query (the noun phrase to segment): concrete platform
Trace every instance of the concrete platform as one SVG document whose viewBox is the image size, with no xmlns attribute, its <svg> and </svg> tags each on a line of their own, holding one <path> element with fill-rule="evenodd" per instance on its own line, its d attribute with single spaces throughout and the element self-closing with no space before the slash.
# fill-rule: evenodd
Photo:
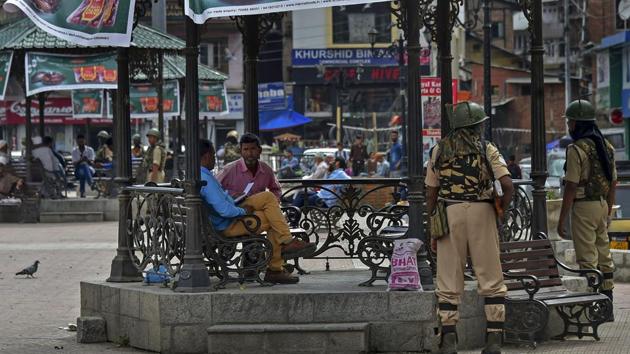
<svg viewBox="0 0 630 354">
<path fill-rule="evenodd" d="M 401 351 L 418 352 L 437 349 L 437 338 L 434 331 L 437 325 L 435 311 L 436 301 L 434 292 L 387 292 L 385 284 L 367 288 L 356 285 L 370 277 L 368 271 L 322 271 L 302 276 L 300 284 L 268 287 L 249 284 L 242 288 L 235 285 L 217 292 L 196 294 L 183 294 L 155 285 L 91 282 L 81 282 L 81 316 L 102 316 L 107 320 L 107 340 L 117 342 L 127 337 L 131 346 L 143 349 L 165 353 L 207 353 L 216 351 L 208 347 L 208 330 L 229 328 L 233 331 L 238 326 L 294 325 L 346 325 L 368 323 L 367 342 L 369 352 L 397 352 Z M 472 348 L 481 346 L 484 340 L 485 320 L 483 309 L 483 300 L 477 296 L 475 282 L 467 285 L 458 331 L 461 348 Z M 320 335 L 311 328 L 311 332 Z"/>
</svg>

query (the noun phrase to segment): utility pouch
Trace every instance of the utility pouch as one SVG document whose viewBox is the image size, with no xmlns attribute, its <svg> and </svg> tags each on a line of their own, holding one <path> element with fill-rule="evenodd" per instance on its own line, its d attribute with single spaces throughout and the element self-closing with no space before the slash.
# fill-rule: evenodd
<svg viewBox="0 0 630 354">
<path fill-rule="evenodd" d="M 444 236 L 448 235 L 449 231 L 448 221 L 447 217 L 446 208 L 446 203 L 442 200 L 438 200 L 432 213 L 430 216 L 429 225 L 430 223 L 430 234 L 433 239 L 438 239 Z"/>
</svg>

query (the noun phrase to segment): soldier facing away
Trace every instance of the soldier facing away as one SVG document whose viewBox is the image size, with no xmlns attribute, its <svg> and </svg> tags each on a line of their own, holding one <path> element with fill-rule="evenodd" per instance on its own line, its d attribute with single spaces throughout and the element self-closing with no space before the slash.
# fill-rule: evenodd
<svg viewBox="0 0 630 354">
<path fill-rule="evenodd" d="M 565 116 L 568 121 L 569 133 L 574 142 L 567 147 L 565 187 L 557 232 L 562 238 L 566 238 L 565 222 L 570 211 L 571 213 L 571 233 L 575 249 L 577 263 L 581 269 L 598 269 L 605 274 L 601 292 L 613 300 L 613 276 L 614 266 L 609 247 L 607 229 L 610 222 L 614 203 L 617 178 L 614 156 L 614 148 L 604 137 L 595 123 L 595 110 L 587 100 L 575 100 L 567 106 Z"/>
<path fill-rule="evenodd" d="M 165 178 L 165 174 L 164 170 L 166 158 L 166 150 L 160 139 L 161 139 L 161 134 L 158 130 L 153 128 L 148 131 L 146 135 L 149 143 L 149 147 L 145 153 L 142 167 L 146 175 L 146 182 L 163 183 Z"/>
<path fill-rule="evenodd" d="M 441 324 L 441 348 L 443 353 L 457 353 L 456 325 L 459 319 L 459 306 L 464 288 L 464 271 L 468 253 L 472 259 L 473 268 L 477 276 L 479 295 L 485 297 L 485 310 L 487 321 L 486 345 L 482 353 L 500 353 L 503 325 L 505 316 L 504 299 L 507 289 L 504 284 L 501 266 L 498 232 L 496 225 L 497 213 L 494 206 L 493 180 L 499 181 L 503 191 L 501 205 L 504 211 L 509 205 L 513 189 L 511 178 L 504 159 L 494 145 L 483 140 L 484 122 L 488 117 L 477 103 L 463 102 L 455 106 L 451 119 L 452 131 L 432 149 L 425 181 L 427 188 L 427 206 L 429 215 L 437 211 L 444 211 L 448 220 L 448 232 L 438 239 L 432 238 L 432 247 L 437 249 L 437 279 L 438 317 Z"/>
</svg>

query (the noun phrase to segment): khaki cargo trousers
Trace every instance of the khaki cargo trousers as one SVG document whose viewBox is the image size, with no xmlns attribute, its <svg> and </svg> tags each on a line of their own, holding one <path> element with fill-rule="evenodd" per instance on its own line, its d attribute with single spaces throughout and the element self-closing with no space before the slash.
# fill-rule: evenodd
<svg viewBox="0 0 630 354">
<path fill-rule="evenodd" d="M 576 201 L 573 206 L 571 218 L 571 227 L 572 237 L 576 254 L 576 261 L 581 269 L 598 269 L 604 273 L 604 280 L 601 290 L 612 290 L 614 287 L 613 277 L 614 265 L 611 254 L 607 229 L 608 203 L 602 198 L 598 201 Z"/>
<path fill-rule="evenodd" d="M 442 334 L 453 332 L 459 319 L 459 306 L 464 288 L 464 272 L 468 254 L 470 254 L 474 271 L 477 278 L 479 295 L 485 297 L 485 310 L 488 332 L 502 331 L 505 318 L 504 299 L 507 291 L 501 270 L 499 242 L 494 205 L 484 202 L 463 202 L 450 205 L 446 208 L 450 234 L 439 239 L 437 243 L 437 281 L 438 315 L 442 328 Z"/>
</svg>

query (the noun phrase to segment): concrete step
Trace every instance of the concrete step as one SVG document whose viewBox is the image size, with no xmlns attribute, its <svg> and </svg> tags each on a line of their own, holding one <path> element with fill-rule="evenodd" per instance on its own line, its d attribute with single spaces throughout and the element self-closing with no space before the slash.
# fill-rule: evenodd
<svg viewBox="0 0 630 354">
<path fill-rule="evenodd" d="M 45 223 L 56 223 L 79 222 L 101 222 L 105 220 L 104 213 L 102 212 L 40 212 L 40 222 Z"/>
<path fill-rule="evenodd" d="M 208 328 L 208 353 L 275 353 L 284 354 L 305 352 L 330 353 L 367 353 L 369 348 L 368 342 L 369 336 L 369 323 L 317 323 L 313 324 L 253 324 L 215 325 Z"/>
<path fill-rule="evenodd" d="M 90 198 L 82 199 L 73 199 L 69 198 L 56 200 L 44 199 L 41 200 L 41 213 L 82 213 L 86 212 L 91 213 L 102 213 L 104 221 L 113 221 L 118 219 L 118 199 L 94 199 Z M 68 220 L 71 222 L 74 220 Z"/>
</svg>

